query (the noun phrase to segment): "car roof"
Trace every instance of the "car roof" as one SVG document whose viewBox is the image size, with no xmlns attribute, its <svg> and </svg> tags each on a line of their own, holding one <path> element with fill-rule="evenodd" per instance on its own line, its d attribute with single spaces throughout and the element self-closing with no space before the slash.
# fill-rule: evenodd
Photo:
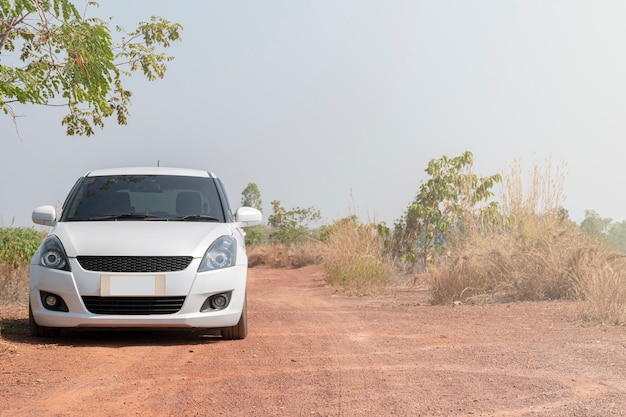
<svg viewBox="0 0 626 417">
<path fill-rule="evenodd" d="M 181 176 L 204 177 L 215 178 L 215 174 L 204 170 L 183 168 L 167 167 L 122 167 L 118 168 L 99 169 L 89 172 L 85 174 L 85 177 L 107 176 L 126 175 L 166 175 Z"/>
</svg>

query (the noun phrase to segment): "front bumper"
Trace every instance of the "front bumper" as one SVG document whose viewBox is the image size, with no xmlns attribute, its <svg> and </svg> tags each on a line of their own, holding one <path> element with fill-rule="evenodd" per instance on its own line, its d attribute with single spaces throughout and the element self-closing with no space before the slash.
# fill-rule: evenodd
<svg viewBox="0 0 626 417">
<path fill-rule="evenodd" d="M 30 269 L 30 302 L 34 320 L 39 326 L 65 328 L 82 327 L 106 327 L 111 328 L 126 327 L 147 328 L 151 327 L 172 328 L 222 328 L 236 325 L 241 317 L 246 293 L 247 266 L 239 265 L 214 271 L 197 273 L 199 260 L 194 260 L 184 271 L 155 274 L 104 274 L 83 270 L 75 259 L 70 259 L 71 272 L 55 270 L 31 264 Z M 113 281 L 118 283 L 115 291 L 120 291 L 125 279 L 143 282 L 159 274 L 156 287 L 161 296 L 185 296 L 181 309 L 172 314 L 144 314 L 140 315 L 104 314 L 95 314 L 87 310 L 82 296 L 106 297 L 114 295 L 112 289 L 101 284 Z M 214 294 L 230 293 L 230 302 L 226 308 L 217 310 L 200 311 L 206 300 Z M 62 298 L 69 311 L 56 311 L 45 308 L 40 296 L 42 292 L 53 294 Z M 128 291 L 135 297 L 142 295 L 136 293 L 137 289 L 129 287 Z"/>
</svg>

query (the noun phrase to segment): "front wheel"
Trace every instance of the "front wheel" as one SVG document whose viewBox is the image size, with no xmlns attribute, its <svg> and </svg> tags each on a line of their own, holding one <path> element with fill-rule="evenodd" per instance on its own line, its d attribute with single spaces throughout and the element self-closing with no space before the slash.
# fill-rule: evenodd
<svg viewBox="0 0 626 417">
<path fill-rule="evenodd" d="M 37 324 L 34 318 L 31 307 L 29 302 L 29 326 L 31 335 L 36 337 L 55 338 L 59 337 L 62 331 L 58 328 L 55 328 L 40 326 Z"/>
<path fill-rule="evenodd" d="M 247 318 L 247 296 L 243 303 L 242 313 L 239 322 L 234 326 L 221 329 L 222 339 L 227 340 L 240 340 L 245 339 L 248 333 Z"/>
</svg>

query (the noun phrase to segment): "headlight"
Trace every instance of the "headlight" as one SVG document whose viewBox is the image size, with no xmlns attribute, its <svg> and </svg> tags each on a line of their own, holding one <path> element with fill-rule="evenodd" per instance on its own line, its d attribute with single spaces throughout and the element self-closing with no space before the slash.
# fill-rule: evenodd
<svg viewBox="0 0 626 417">
<path fill-rule="evenodd" d="M 237 244 L 235 239 L 230 236 L 222 236 L 216 240 L 209 248 L 205 254 L 199 266 L 198 272 L 210 271 L 230 267 L 235 265 L 236 259 Z"/>
<path fill-rule="evenodd" d="M 66 253 L 58 237 L 54 235 L 49 235 L 44 241 L 40 250 L 39 264 L 44 267 L 54 269 L 70 271 L 70 268 Z"/>
</svg>

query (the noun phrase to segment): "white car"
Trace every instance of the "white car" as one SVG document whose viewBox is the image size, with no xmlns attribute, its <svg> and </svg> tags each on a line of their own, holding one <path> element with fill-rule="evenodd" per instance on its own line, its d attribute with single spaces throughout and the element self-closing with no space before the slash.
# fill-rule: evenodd
<svg viewBox="0 0 626 417">
<path fill-rule="evenodd" d="M 40 206 L 31 213 L 34 223 L 53 227 L 33 257 L 30 267 L 30 291 L 29 320 L 32 334 L 49 338 L 59 336 L 63 328 L 141 328 L 152 327 L 175 328 L 219 328 L 223 339 L 243 339 L 248 334 L 246 300 L 247 259 L 242 228 L 259 224 L 263 217 L 257 209 L 241 206 L 233 216 L 222 181 L 211 173 L 199 170 L 157 167 L 135 167 L 92 171 L 80 178 L 70 192 L 59 215 L 53 206 Z"/>
</svg>

